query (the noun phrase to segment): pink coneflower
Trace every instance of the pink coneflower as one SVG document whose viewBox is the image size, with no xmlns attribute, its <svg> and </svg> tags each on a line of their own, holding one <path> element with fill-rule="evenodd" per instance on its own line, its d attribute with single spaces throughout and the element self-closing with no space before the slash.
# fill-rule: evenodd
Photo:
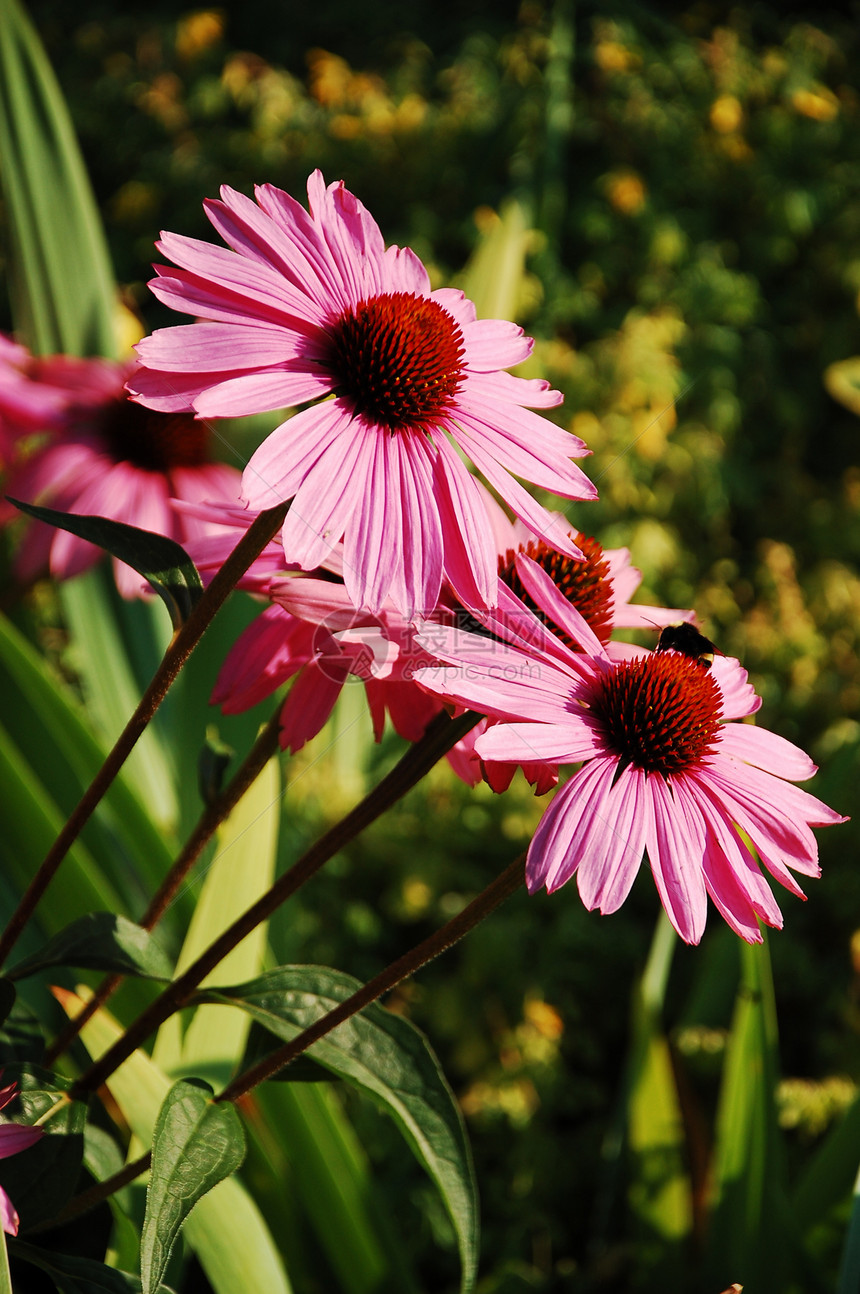
<svg viewBox="0 0 860 1294">
<path fill-rule="evenodd" d="M 811 876 L 819 875 L 816 841 L 810 828 L 846 820 L 792 782 L 811 778 L 816 766 L 798 747 L 758 727 L 736 722 L 761 706 L 738 661 L 718 656 L 711 667 L 676 650 L 653 652 L 628 647 L 628 659 L 612 661 L 575 611 L 553 590 L 545 573 L 525 567 L 530 593 L 553 606 L 553 618 L 587 651 L 573 652 L 557 640 L 541 642 L 538 626 L 526 650 L 474 635 L 434 632 L 433 648 L 450 666 L 419 671 L 415 678 L 433 692 L 500 719 L 476 741 L 477 753 L 486 760 L 543 761 L 581 765 L 554 797 L 540 823 L 527 855 L 526 874 L 529 889 L 554 891 L 575 875 L 584 905 L 609 914 L 626 899 L 646 852 L 666 914 L 685 942 L 698 943 L 705 927 L 707 894 L 733 930 L 751 943 L 761 939 L 757 918 L 778 928 L 783 918 L 742 832 L 769 873 L 792 893 L 803 896 L 789 869 Z"/>
<path fill-rule="evenodd" d="M 483 497 L 456 449 L 461 449 L 530 528 L 570 555 L 579 555 L 548 513 L 527 492 L 514 476 L 571 499 L 594 499 L 597 491 L 571 459 L 588 452 L 580 440 L 530 410 L 555 407 L 562 397 L 544 381 L 516 379 L 504 370 L 528 358 L 533 344 L 517 325 L 497 320 L 477 320 L 474 306 L 458 290 L 431 290 L 427 272 L 411 250 L 385 246 L 378 227 L 361 203 L 340 182 L 327 186 L 318 170 L 308 180 L 309 211 L 271 184 L 256 189 L 256 202 L 226 187 L 220 200 L 205 203 L 209 219 L 232 251 L 168 233 L 157 246 L 182 268 L 159 267 L 151 288 L 162 302 L 204 321 L 161 330 L 138 345 L 144 366 L 128 387 L 142 403 L 167 411 L 194 410 L 201 416 L 231 416 L 315 402 L 276 429 L 254 454 L 243 476 L 243 494 L 251 508 L 260 509 L 294 498 L 283 529 L 284 550 L 305 569 L 314 569 L 343 538 L 345 582 L 356 607 L 374 612 L 390 598 L 408 619 L 436 607 L 444 571 L 467 606 L 493 606 L 496 594 L 496 557 Z"/>
<path fill-rule="evenodd" d="M 63 511 L 105 517 L 176 539 L 182 544 L 211 530 L 213 525 L 177 514 L 170 500 L 237 502 L 241 479 L 237 469 L 211 461 L 211 433 L 207 425 L 189 414 L 168 414 L 146 409 L 130 400 L 123 386 L 136 364 L 58 356 L 30 362 L 31 385 L 56 397 L 54 416 L 38 428 L 46 433 L 9 475 L 5 490 L 11 497 Z M 15 575 L 25 583 L 48 569 L 56 579 L 68 579 L 95 564 L 103 555 L 98 548 L 72 534 L 35 522 L 29 524 L 15 560 Z M 115 580 L 123 597 L 140 596 L 144 586 L 140 575 L 124 563 L 114 561 Z"/>
<path fill-rule="evenodd" d="M 642 579 L 641 572 L 631 564 L 629 549 L 604 549 L 596 538 L 571 530 L 568 537 L 583 553 L 579 560 L 551 548 L 531 534 L 518 520 L 512 524 L 502 510 L 488 498 L 499 555 L 499 579 L 514 596 L 503 595 L 501 609 L 505 625 L 516 634 L 517 626 L 536 616 L 552 633 L 573 650 L 579 650 L 579 643 L 554 620 L 552 609 L 531 580 L 526 588 L 521 571 L 534 563 L 543 570 L 566 601 L 580 614 L 602 645 L 607 646 L 614 629 L 634 627 L 652 629 L 693 619 L 693 611 L 629 603 Z M 484 719 L 461 742 L 463 752 L 469 751 L 477 767 L 472 780 L 482 777 L 497 793 L 507 789 L 519 764 L 481 760 L 477 752 L 477 741 L 492 721 Z M 558 782 L 558 768 L 548 762 L 522 763 L 523 772 L 540 796 Z M 622 655 L 627 650 L 620 645 L 612 645 L 611 654 Z M 568 526 L 564 516 L 556 514 L 559 525 Z"/>
<path fill-rule="evenodd" d="M 5 1159 L 30 1147 L 44 1135 L 44 1131 L 41 1127 L 27 1126 L 14 1123 L 2 1123 L 0 1127 L 0 1159 Z M 0 1224 L 7 1235 L 17 1235 L 19 1226 L 19 1216 L 7 1192 L 0 1185 Z M 13 1082 L 0 1089 L 0 1109 L 5 1108 L 17 1094 L 17 1084 Z"/>
<path fill-rule="evenodd" d="M 4 335 L 0 334 L 0 464 L 7 466 L 15 459 L 22 437 L 51 425 L 61 416 L 66 403 L 66 392 L 33 380 L 32 373 L 37 362 L 27 348 Z"/>
</svg>

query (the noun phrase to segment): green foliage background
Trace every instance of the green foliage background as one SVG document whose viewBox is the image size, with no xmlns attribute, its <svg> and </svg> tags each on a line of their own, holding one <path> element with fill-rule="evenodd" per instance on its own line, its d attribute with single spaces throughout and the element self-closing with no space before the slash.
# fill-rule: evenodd
<svg viewBox="0 0 860 1294">
<path fill-rule="evenodd" d="M 859 405 L 833 400 L 823 378 L 830 365 L 860 353 L 860 26 L 821 11 L 700 4 L 657 10 L 633 5 L 514 4 L 245 4 L 193 13 L 180 5 L 42 1 L 29 6 L 66 93 L 105 220 L 117 276 L 147 329 L 172 322 L 144 288 L 159 228 L 208 237 L 200 201 L 226 182 L 243 190 L 270 181 L 300 196 L 309 170 L 345 180 L 375 214 L 388 240 L 413 245 L 438 284 L 454 281 L 515 199 L 531 232 L 516 318 L 539 340 L 531 367 L 566 393 L 560 417 L 594 449 L 588 467 L 602 500 L 574 511 L 576 524 L 609 546 L 627 545 L 646 576 L 641 598 L 696 608 L 707 632 L 726 653 L 740 656 L 765 701 L 764 723 L 810 750 L 822 767 L 814 790 L 846 814 L 853 810 L 860 746 Z M 608 919 L 584 913 L 572 888 L 550 899 L 520 896 L 400 995 L 399 1004 L 433 1039 L 469 1120 L 484 1204 L 483 1294 L 649 1288 L 649 1238 L 632 1225 L 617 1134 L 633 987 L 646 959 L 658 902 L 645 874 L 622 912 Z M 520 788 L 501 798 L 465 791 L 442 768 L 282 913 L 270 933 L 277 962 L 315 960 L 365 978 L 451 914 L 527 842 L 541 808 Z M 785 930 L 771 939 L 790 1168 L 804 1161 L 859 1081 L 860 897 L 855 826 L 822 837 L 823 880 L 808 884 L 809 904 L 784 897 Z M 734 938 L 713 919 L 701 949 L 677 952 L 665 1007 L 692 1126 L 708 1126 L 739 969 Z M 349 696 L 333 728 L 293 764 L 282 852 L 290 857 L 393 760 L 396 742 L 372 748 Z M 361 1107 L 350 1111 L 384 1174 L 379 1187 L 433 1291 L 454 1280 L 453 1244 L 440 1204 L 386 1123 Z M 817 1275 L 798 1277 L 797 1289 L 831 1288 L 842 1235 L 831 1225 L 809 1241 Z M 329 1289 L 309 1247 L 301 1291 Z"/>
</svg>

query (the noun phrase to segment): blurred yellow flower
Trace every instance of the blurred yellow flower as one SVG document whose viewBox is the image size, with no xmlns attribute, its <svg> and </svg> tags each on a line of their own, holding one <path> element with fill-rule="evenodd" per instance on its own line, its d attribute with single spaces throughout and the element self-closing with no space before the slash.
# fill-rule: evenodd
<svg viewBox="0 0 860 1294">
<path fill-rule="evenodd" d="M 600 69 L 606 72 L 625 72 L 638 62 L 637 57 L 620 42 L 613 40 L 601 40 L 596 43 L 594 49 L 595 62 Z"/>
<path fill-rule="evenodd" d="M 604 182 L 608 199 L 613 208 L 621 214 L 631 216 L 639 214 L 645 205 L 646 197 L 646 188 L 644 182 L 634 171 L 619 171 L 607 175 Z"/>
<path fill-rule="evenodd" d="M 814 87 L 795 91 L 791 97 L 791 104 L 796 112 L 813 120 L 824 122 L 833 120 L 839 114 L 839 102 L 833 92 L 826 87 L 818 85 Z"/>
<path fill-rule="evenodd" d="M 712 103 L 709 115 L 710 123 L 714 130 L 721 134 L 729 134 L 738 130 L 742 126 L 744 114 L 743 108 L 739 100 L 734 95 L 726 94 L 720 96 Z"/>
<path fill-rule="evenodd" d="M 176 50 L 180 58 L 187 61 L 193 59 L 219 41 L 223 35 L 225 25 L 223 12 L 219 10 L 206 10 L 189 14 L 179 19 L 176 34 Z"/>
</svg>

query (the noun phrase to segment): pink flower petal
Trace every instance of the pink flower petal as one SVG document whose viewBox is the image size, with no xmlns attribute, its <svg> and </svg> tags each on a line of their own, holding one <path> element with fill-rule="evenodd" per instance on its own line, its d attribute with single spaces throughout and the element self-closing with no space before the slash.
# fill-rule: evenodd
<svg viewBox="0 0 860 1294">
<path fill-rule="evenodd" d="M 778 777 L 792 781 L 806 781 L 816 773 L 816 766 L 806 754 L 796 746 L 774 733 L 748 724 L 733 723 L 723 725 L 720 731 L 720 753 L 743 761 Z"/>
<path fill-rule="evenodd" d="M 353 415 L 338 400 L 328 401 L 298 413 L 273 431 L 252 456 L 243 473 L 242 494 L 249 507 L 255 511 L 267 509 L 294 496 L 302 482 L 323 454 L 341 437 L 349 437 Z"/>
<path fill-rule="evenodd" d="M 481 758 L 512 763 L 549 762 L 557 764 L 577 763 L 606 753 L 605 741 L 589 720 L 584 718 L 573 724 L 542 722 L 506 722 L 489 727 L 475 742 L 475 748 Z"/>
<path fill-rule="evenodd" d="M 445 573 L 457 595 L 467 607 L 474 609 L 494 606 L 498 598 L 497 556 L 491 528 L 487 525 L 486 491 L 481 490 L 477 482 L 444 437 L 439 437 L 437 443 L 438 452 L 434 465 L 437 502 L 445 545 Z"/>
<path fill-rule="evenodd" d="M 668 786 L 660 774 L 649 774 L 648 781 L 651 810 L 646 826 L 646 847 L 652 871 L 661 901 L 672 924 L 685 942 L 694 944 L 700 941 L 705 925 L 707 913 L 707 896 L 702 865 L 705 849 L 705 831 L 702 816 L 681 778 L 674 778 Z"/>
<path fill-rule="evenodd" d="M 472 370 L 482 372 L 494 372 L 517 365 L 529 357 L 534 345 L 532 339 L 526 337 L 522 328 L 512 323 L 500 320 L 477 320 L 462 327 L 465 350 L 465 363 Z"/>
<path fill-rule="evenodd" d="M 348 675 L 348 660 L 339 662 L 327 660 L 324 670 L 319 664 L 310 664 L 299 673 L 290 690 L 281 713 L 281 747 L 294 754 L 321 731 L 332 711 Z"/>
</svg>

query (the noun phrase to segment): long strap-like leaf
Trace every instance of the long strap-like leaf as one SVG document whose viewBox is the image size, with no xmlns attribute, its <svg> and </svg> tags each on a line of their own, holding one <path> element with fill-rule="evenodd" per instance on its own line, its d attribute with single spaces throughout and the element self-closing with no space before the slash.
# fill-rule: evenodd
<svg viewBox="0 0 860 1294">
<path fill-rule="evenodd" d="M 116 293 L 104 232 L 67 108 L 36 31 L 17 0 L 0 0 L 0 181 L 7 211 L 13 315 L 18 333 L 36 352 L 115 355 L 114 321 Z"/>
</svg>

